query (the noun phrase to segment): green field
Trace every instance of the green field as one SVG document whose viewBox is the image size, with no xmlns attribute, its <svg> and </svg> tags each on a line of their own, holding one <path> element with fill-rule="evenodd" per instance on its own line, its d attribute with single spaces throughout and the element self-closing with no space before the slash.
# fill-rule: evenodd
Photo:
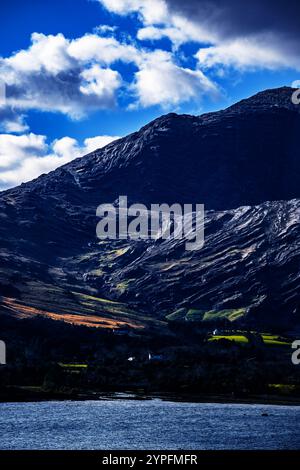
<svg viewBox="0 0 300 470">
<path fill-rule="evenodd" d="M 183 321 L 206 322 L 225 319 L 230 320 L 228 321 L 233 322 L 241 318 L 245 315 L 246 308 L 233 309 L 215 310 L 211 310 L 207 311 L 195 308 L 181 308 L 166 316 L 167 321 Z"/>
<path fill-rule="evenodd" d="M 290 346 L 291 344 L 291 342 L 285 338 L 283 338 L 277 335 L 269 334 L 262 334 L 261 336 L 263 340 L 264 344 L 274 346 Z"/>
<path fill-rule="evenodd" d="M 233 341 L 239 343 L 248 343 L 249 341 L 247 337 L 246 339 L 246 336 L 239 334 L 234 334 L 232 335 L 217 335 L 213 336 L 208 339 L 209 342 L 216 341 L 223 339 L 230 340 L 228 341 Z"/>
<path fill-rule="evenodd" d="M 69 363 L 58 363 L 59 366 L 65 369 L 76 369 L 74 370 L 81 369 L 87 369 L 88 367 L 88 365 L 87 364 Z"/>
<path fill-rule="evenodd" d="M 259 338 L 260 337 L 264 345 L 269 346 L 290 346 L 291 342 L 288 339 L 280 337 L 279 335 L 275 335 L 270 333 L 265 333 L 261 334 L 256 332 L 250 332 L 255 335 Z M 245 335 L 241 334 L 244 332 L 238 332 L 236 333 L 232 333 L 215 335 L 209 338 L 208 341 L 215 341 L 225 339 L 239 343 L 249 343 L 249 338 L 248 340 L 246 333 Z"/>
<path fill-rule="evenodd" d="M 230 321 L 231 322 L 233 322 L 239 319 L 245 315 L 246 309 L 244 308 L 241 308 L 237 309 L 226 309 L 218 311 L 213 310 L 206 312 L 205 313 L 203 317 L 203 321 L 210 321 L 220 319 L 226 319 Z"/>
</svg>

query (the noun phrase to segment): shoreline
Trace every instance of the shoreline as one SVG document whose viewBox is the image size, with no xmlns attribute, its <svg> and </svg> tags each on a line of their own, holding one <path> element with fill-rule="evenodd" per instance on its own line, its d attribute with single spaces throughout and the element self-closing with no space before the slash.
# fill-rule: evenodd
<svg viewBox="0 0 300 470">
<path fill-rule="evenodd" d="M 294 397 L 278 395 L 258 395 L 240 396 L 209 394 L 199 394 L 191 392 L 189 393 L 148 391 L 140 390 L 92 391 L 86 392 L 82 391 L 74 392 L 54 392 L 34 391 L 28 387 L 28 389 L 20 388 L 15 388 L 9 391 L 0 391 L 0 403 L 25 403 L 40 402 L 63 401 L 104 401 L 123 400 L 142 401 L 158 399 L 163 401 L 174 402 L 209 403 L 232 404 L 267 405 L 290 406 L 300 406 L 300 397 Z"/>
</svg>

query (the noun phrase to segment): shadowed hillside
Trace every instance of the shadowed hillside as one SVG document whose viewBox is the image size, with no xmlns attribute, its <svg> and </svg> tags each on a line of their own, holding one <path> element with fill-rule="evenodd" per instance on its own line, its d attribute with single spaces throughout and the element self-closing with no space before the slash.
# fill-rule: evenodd
<svg viewBox="0 0 300 470">
<path fill-rule="evenodd" d="M 141 130 L 35 180 L 0 194 L 0 281 L 1 311 L 17 317 L 43 315 L 52 318 L 65 318 L 83 324 L 82 316 L 88 316 L 87 321 L 105 327 L 128 325 L 139 328 L 149 324 L 158 327 L 175 313 L 179 319 L 193 319 L 193 313 L 200 322 L 223 317 L 235 324 L 280 326 L 294 329 L 300 324 L 299 297 L 299 265 L 300 165 L 298 140 L 300 129 L 299 108 L 291 103 L 292 88 L 281 88 L 260 93 L 225 110 L 200 116 L 168 114 L 145 126 Z M 204 249 L 194 252 L 186 252 L 182 241 L 100 242 L 96 239 L 96 207 L 103 202 L 113 202 L 124 193 L 130 202 L 151 203 L 204 203 L 207 210 Z"/>
</svg>

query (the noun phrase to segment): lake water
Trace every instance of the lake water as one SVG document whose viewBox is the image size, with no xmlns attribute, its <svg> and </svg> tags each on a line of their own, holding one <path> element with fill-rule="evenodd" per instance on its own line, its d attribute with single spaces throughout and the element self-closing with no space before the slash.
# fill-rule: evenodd
<svg viewBox="0 0 300 470">
<path fill-rule="evenodd" d="M 300 449 L 300 407 L 288 406 L 233 404 L 210 404 L 164 401 L 159 399 L 147 400 L 121 400 L 19 403 L 0 403 L 0 449 L 119 449 L 161 449 L 166 450 L 185 449 Z M 261 416 L 265 412 L 269 416 Z"/>
</svg>

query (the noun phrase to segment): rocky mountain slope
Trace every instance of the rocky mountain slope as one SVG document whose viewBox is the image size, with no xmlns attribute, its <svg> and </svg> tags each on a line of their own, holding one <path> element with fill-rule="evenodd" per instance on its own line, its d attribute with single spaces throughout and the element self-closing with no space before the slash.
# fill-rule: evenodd
<svg viewBox="0 0 300 470">
<path fill-rule="evenodd" d="M 42 314 L 71 321 L 86 322 L 100 326 L 130 324 L 136 328 L 168 319 L 199 319 L 203 321 L 218 318 L 226 318 L 236 323 L 271 324 L 292 328 L 300 324 L 299 259 L 300 165 L 298 139 L 300 128 L 299 108 L 291 103 L 292 88 L 281 88 L 260 93 L 223 111 L 196 116 L 169 114 L 154 121 L 133 134 L 19 187 L 0 193 L 0 279 L 1 311 L 20 317 Z M 95 211 L 100 202 L 114 202 L 123 193 L 132 202 L 149 203 L 204 203 L 207 210 L 205 229 L 205 246 L 201 251 L 187 252 L 182 241 L 98 241 L 95 235 L 96 222 Z"/>
<path fill-rule="evenodd" d="M 200 250 L 186 251 L 183 240 L 160 240 L 144 249 L 141 255 L 126 255 L 106 278 L 104 286 L 108 295 L 113 295 L 124 302 L 137 296 L 141 307 L 157 312 L 172 312 L 170 319 L 210 320 L 223 317 L 233 321 L 239 320 L 256 326 L 259 324 L 273 326 L 285 323 L 292 325 L 298 323 L 300 318 L 300 200 L 270 202 L 255 206 L 245 206 L 235 210 L 208 213 L 205 222 L 205 246 Z"/>
</svg>

